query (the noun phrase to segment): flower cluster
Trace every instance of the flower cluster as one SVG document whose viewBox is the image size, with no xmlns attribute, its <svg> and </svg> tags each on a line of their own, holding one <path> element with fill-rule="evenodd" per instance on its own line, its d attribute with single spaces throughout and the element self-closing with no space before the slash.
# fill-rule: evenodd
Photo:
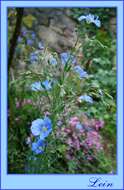
<svg viewBox="0 0 124 190">
<path fill-rule="evenodd" d="M 19 37 L 18 36 L 18 41 L 19 43 L 23 42 L 24 39 L 26 43 L 26 45 L 30 46 L 34 45 L 36 38 L 36 34 L 32 31 L 27 30 L 24 26 L 21 31 L 21 33 Z"/>
<path fill-rule="evenodd" d="M 18 36 L 18 41 L 19 45 L 21 43 L 26 43 L 24 44 L 30 47 L 35 46 L 33 47 L 37 47 L 38 50 L 30 53 L 29 58 L 29 60 L 32 65 L 33 62 L 33 64 L 37 62 L 38 60 L 38 56 L 40 52 L 41 54 L 41 50 L 44 50 L 44 45 L 42 41 L 39 41 L 39 40 L 35 32 L 30 30 L 27 30 L 24 26 L 21 31 L 21 33 L 19 37 Z"/>
<path fill-rule="evenodd" d="M 75 116 L 70 119 L 68 123 L 68 127 L 64 128 L 59 128 L 59 132 L 57 133 L 57 137 L 62 138 L 68 147 L 67 149 L 67 153 L 66 155 L 67 159 L 74 159 L 75 157 L 75 152 L 79 152 L 78 151 L 82 152 L 82 156 L 85 155 L 85 157 L 89 160 L 93 160 L 95 154 L 99 151 L 103 149 L 101 142 L 101 137 L 98 130 L 104 126 L 104 122 L 102 120 L 88 119 L 86 115 L 84 115 L 79 118 L 80 117 Z"/>
<path fill-rule="evenodd" d="M 48 90 L 52 89 L 52 84 L 55 84 L 56 82 L 55 80 L 49 81 L 50 80 L 46 80 L 42 82 L 38 81 L 37 81 L 32 84 L 31 85 L 31 90 L 34 91 L 39 91 Z M 73 67 L 73 72 L 74 72 L 78 75 L 80 79 L 85 78 L 88 76 L 87 72 L 82 69 L 79 65 L 77 65 Z M 76 58 L 73 56 L 69 54 L 71 53 L 62 53 L 61 56 L 62 56 L 61 58 L 62 64 L 64 64 L 65 65 L 68 61 L 70 56 L 71 56 L 73 65 L 76 63 Z M 30 59 L 32 63 L 38 60 L 37 52 L 33 53 L 30 54 Z M 57 65 L 57 61 L 56 58 L 55 58 L 52 56 L 49 61 L 50 64 L 54 66 Z"/>
<path fill-rule="evenodd" d="M 95 16 L 91 14 L 90 14 L 86 15 L 87 16 L 83 15 L 78 18 L 79 21 L 86 20 L 87 23 L 93 23 L 98 27 L 102 26 L 101 25 L 101 23 L 98 16 Z"/>
<path fill-rule="evenodd" d="M 64 65 L 68 63 L 69 62 L 71 62 L 74 66 L 77 62 L 77 61 L 76 57 L 69 52 L 64 52 L 60 54 L 60 56 L 61 64 Z M 57 65 L 57 61 L 56 58 L 52 57 L 51 57 L 49 61 L 51 65 Z"/>
<path fill-rule="evenodd" d="M 32 105 L 33 103 L 31 99 L 25 99 L 22 101 L 16 101 L 16 108 L 19 108 L 26 105 Z"/>
<path fill-rule="evenodd" d="M 33 121 L 31 126 L 31 130 L 32 134 L 35 138 L 35 140 L 32 144 L 32 151 L 37 154 L 42 154 L 44 152 L 45 144 L 45 140 L 51 132 L 52 130 L 52 123 L 50 118 L 46 116 L 45 115 L 44 119 L 40 119 L 40 118 Z"/>
</svg>

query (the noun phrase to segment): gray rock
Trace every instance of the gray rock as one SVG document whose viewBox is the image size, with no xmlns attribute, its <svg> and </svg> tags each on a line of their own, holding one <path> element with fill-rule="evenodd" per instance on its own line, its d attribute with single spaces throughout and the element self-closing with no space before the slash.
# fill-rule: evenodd
<svg viewBox="0 0 124 190">
<path fill-rule="evenodd" d="M 77 35 L 75 31 L 76 23 L 70 16 L 71 15 L 71 11 L 68 9 L 64 9 L 60 8 L 58 9 L 54 8 L 50 9 L 42 8 L 43 9 L 38 8 L 36 12 L 36 9 L 25 9 L 25 15 L 32 14 L 36 19 L 36 23 L 35 21 L 34 26 L 32 29 L 33 31 L 34 29 L 40 39 L 38 40 L 42 40 L 46 46 L 47 46 L 57 52 L 60 53 L 70 49 L 75 45 L 77 39 Z M 36 28 L 35 26 L 39 25 Z"/>
</svg>

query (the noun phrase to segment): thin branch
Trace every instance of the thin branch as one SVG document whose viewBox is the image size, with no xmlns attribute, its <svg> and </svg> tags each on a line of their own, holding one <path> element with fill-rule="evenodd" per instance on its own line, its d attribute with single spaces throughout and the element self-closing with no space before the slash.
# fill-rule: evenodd
<svg viewBox="0 0 124 190">
<path fill-rule="evenodd" d="M 14 32 L 12 37 L 10 41 L 10 49 L 8 59 L 8 66 L 9 70 L 11 66 L 12 67 L 14 68 L 13 61 L 15 50 L 17 43 L 18 36 L 20 35 L 21 27 L 22 20 L 24 11 L 24 8 L 16 8 L 17 14 L 16 23 Z"/>
</svg>

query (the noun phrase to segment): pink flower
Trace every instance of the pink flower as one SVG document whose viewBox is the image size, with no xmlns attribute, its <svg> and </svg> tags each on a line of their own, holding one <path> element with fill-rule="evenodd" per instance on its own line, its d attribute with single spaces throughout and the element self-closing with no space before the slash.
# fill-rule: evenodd
<svg viewBox="0 0 124 190">
<path fill-rule="evenodd" d="M 19 101 L 17 101 L 16 104 L 16 108 L 20 108 L 21 106 Z"/>
<path fill-rule="evenodd" d="M 99 132 L 93 131 L 91 131 L 87 133 L 87 136 L 86 141 L 85 141 L 89 148 L 91 148 L 95 147 L 98 151 L 102 149 L 102 146 L 100 140 L 101 140 L 101 136 L 97 133 Z"/>
<path fill-rule="evenodd" d="M 77 133 L 73 132 L 72 136 L 74 140 L 77 140 L 78 138 Z"/>
<path fill-rule="evenodd" d="M 73 142 L 71 138 L 68 138 L 67 140 L 67 144 L 70 146 L 74 145 L 73 144 Z"/>
<path fill-rule="evenodd" d="M 47 111 L 43 114 L 45 114 L 45 116 L 50 116 L 51 114 L 51 113 Z"/>
<path fill-rule="evenodd" d="M 32 104 L 32 100 L 30 99 L 24 99 L 22 103 L 22 106 L 30 104 Z"/>
<path fill-rule="evenodd" d="M 32 104 L 32 100 L 30 99 L 25 99 L 22 101 L 16 101 L 16 108 L 19 108 L 26 105 L 31 104 Z"/>
<path fill-rule="evenodd" d="M 76 126 L 79 122 L 79 118 L 77 117 L 72 117 L 69 122 L 69 125 L 72 127 L 76 127 Z"/>
<path fill-rule="evenodd" d="M 67 152 L 66 157 L 68 160 L 71 160 L 75 157 L 69 153 L 68 154 Z"/>
<path fill-rule="evenodd" d="M 27 103 L 30 104 L 32 104 L 32 100 L 31 99 L 27 99 Z"/>
<path fill-rule="evenodd" d="M 66 132 L 67 134 L 72 132 L 70 128 L 65 128 L 64 130 L 65 134 Z"/>
<path fill-rule="evenodd" d="M 104 121 L 102 120 L 96 120 L 95 122 L 95 126 L 96 130 L 100 130 L 99 129 L 104 127 Z"/>
<path fill-rule="evenodd" d="M 94 159 L 90 156 L 89 156 L 86 158 L 90 161 Z"/>
<path fill-rule="evenodd" d="M 78 139 L 73 142 L 73 143 L 76 150 L 80 150 L 80 143 Z"/>
</svg>

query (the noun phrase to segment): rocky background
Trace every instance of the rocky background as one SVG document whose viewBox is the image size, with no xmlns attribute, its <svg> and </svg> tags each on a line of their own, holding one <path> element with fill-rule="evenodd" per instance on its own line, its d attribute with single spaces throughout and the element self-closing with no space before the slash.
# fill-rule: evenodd
<svg viewBox="0 0 124 190">
<path fill-rule="evenodd" d="M 72 19 L 71 14 L 71 10 L 65 9 L 38 9 L 37 12 L 33 9 L 30 10 L 26 9 L 25 11 L 25 15 L 27 16 L 30 14 L 36 18 L 36 22 L 34 22 L 33 27 L 39 38 L 40 39 L 45 43 L 43 44 L 47 44 L 48 47 L 53 49 L 54 50 L 59 53 L 65 51 L 69 50 L 71 48 L 75 45 L 77 37 L 75 29 L 76 29 L 76 20 Z"/>
<path fill-rule="evenodd" d="M 78 20 L 72 16 L 73 14 L 73 9 L 66 9 L 61 8 L 51 9 L 52 8 L 46 9 L 38 8 L 36 12 L 36 9 L 25 9 L 24 14 L 25 16 L 32 15 L 35 21 L 34 21 L 32 29 L 36 32 L 39 38 L 40 39 L 49 47 L 53 49 L 58 53 L 69 50 L 70 48 L 74 47 L 75 44 L 77 39 L 76 28 L 77 28 Z M 111 30 L 111 35 L 117 34 L 116 33 L 116 18 L 112 11 L 109 13 L 111 16 L 108 21 L 109 27 L 110 32 Z M 82 10 L 82 14 L 85 14 L 86 10 Z"/>
<path fill-rule="evenodd" d="M 75 9 L 61 8 L 53 8 L 55 9 L 47 8 L 37 8 L 37 12 L 35 8 L 24 8 L 23 16 L 22 20 L 22 24 L 21 29 L 25 28 L 29 31 L 33 31 L 36 35 L 37 41 L 41 41 L 43 43 L 44 47 L 48 47 L 49 49 L 58 53 L 60 53 L 65 52 L 70 50 L 77 45 L 77 41 L 82 43 L 82 39 L 79 39 L 79 36 L 77 36 L 77 28 L 79 23 L 77 19 L 77 15 L 75 13 Z M 102 31 L 109 33 L 112 38 L 116 38 L 116 11 L 117 10 L 109 8 L 111 9 L 97 9 L 96 15 L 100 15 L 103 11 L 107 15 L 102 16 L 103 21 L 104 25 L 102 25 L 101 30 Z M 12 37 L 12 35 L 14 31 L 14 26 L 16 21 L 15 16 L 16 15 L 12 15 L 14 19 L 9 20 L 11 27 L 9 35 L 9 42 Z M 79 15 L 82 14 L 87 15 L 85 14 L 91 13 L 96 11 L 93 10 L 88 8 L 86 9 L 80 9 L 79 7 Z M 84 30 L 82 27 L 82 31 Z"/>
</svg>

